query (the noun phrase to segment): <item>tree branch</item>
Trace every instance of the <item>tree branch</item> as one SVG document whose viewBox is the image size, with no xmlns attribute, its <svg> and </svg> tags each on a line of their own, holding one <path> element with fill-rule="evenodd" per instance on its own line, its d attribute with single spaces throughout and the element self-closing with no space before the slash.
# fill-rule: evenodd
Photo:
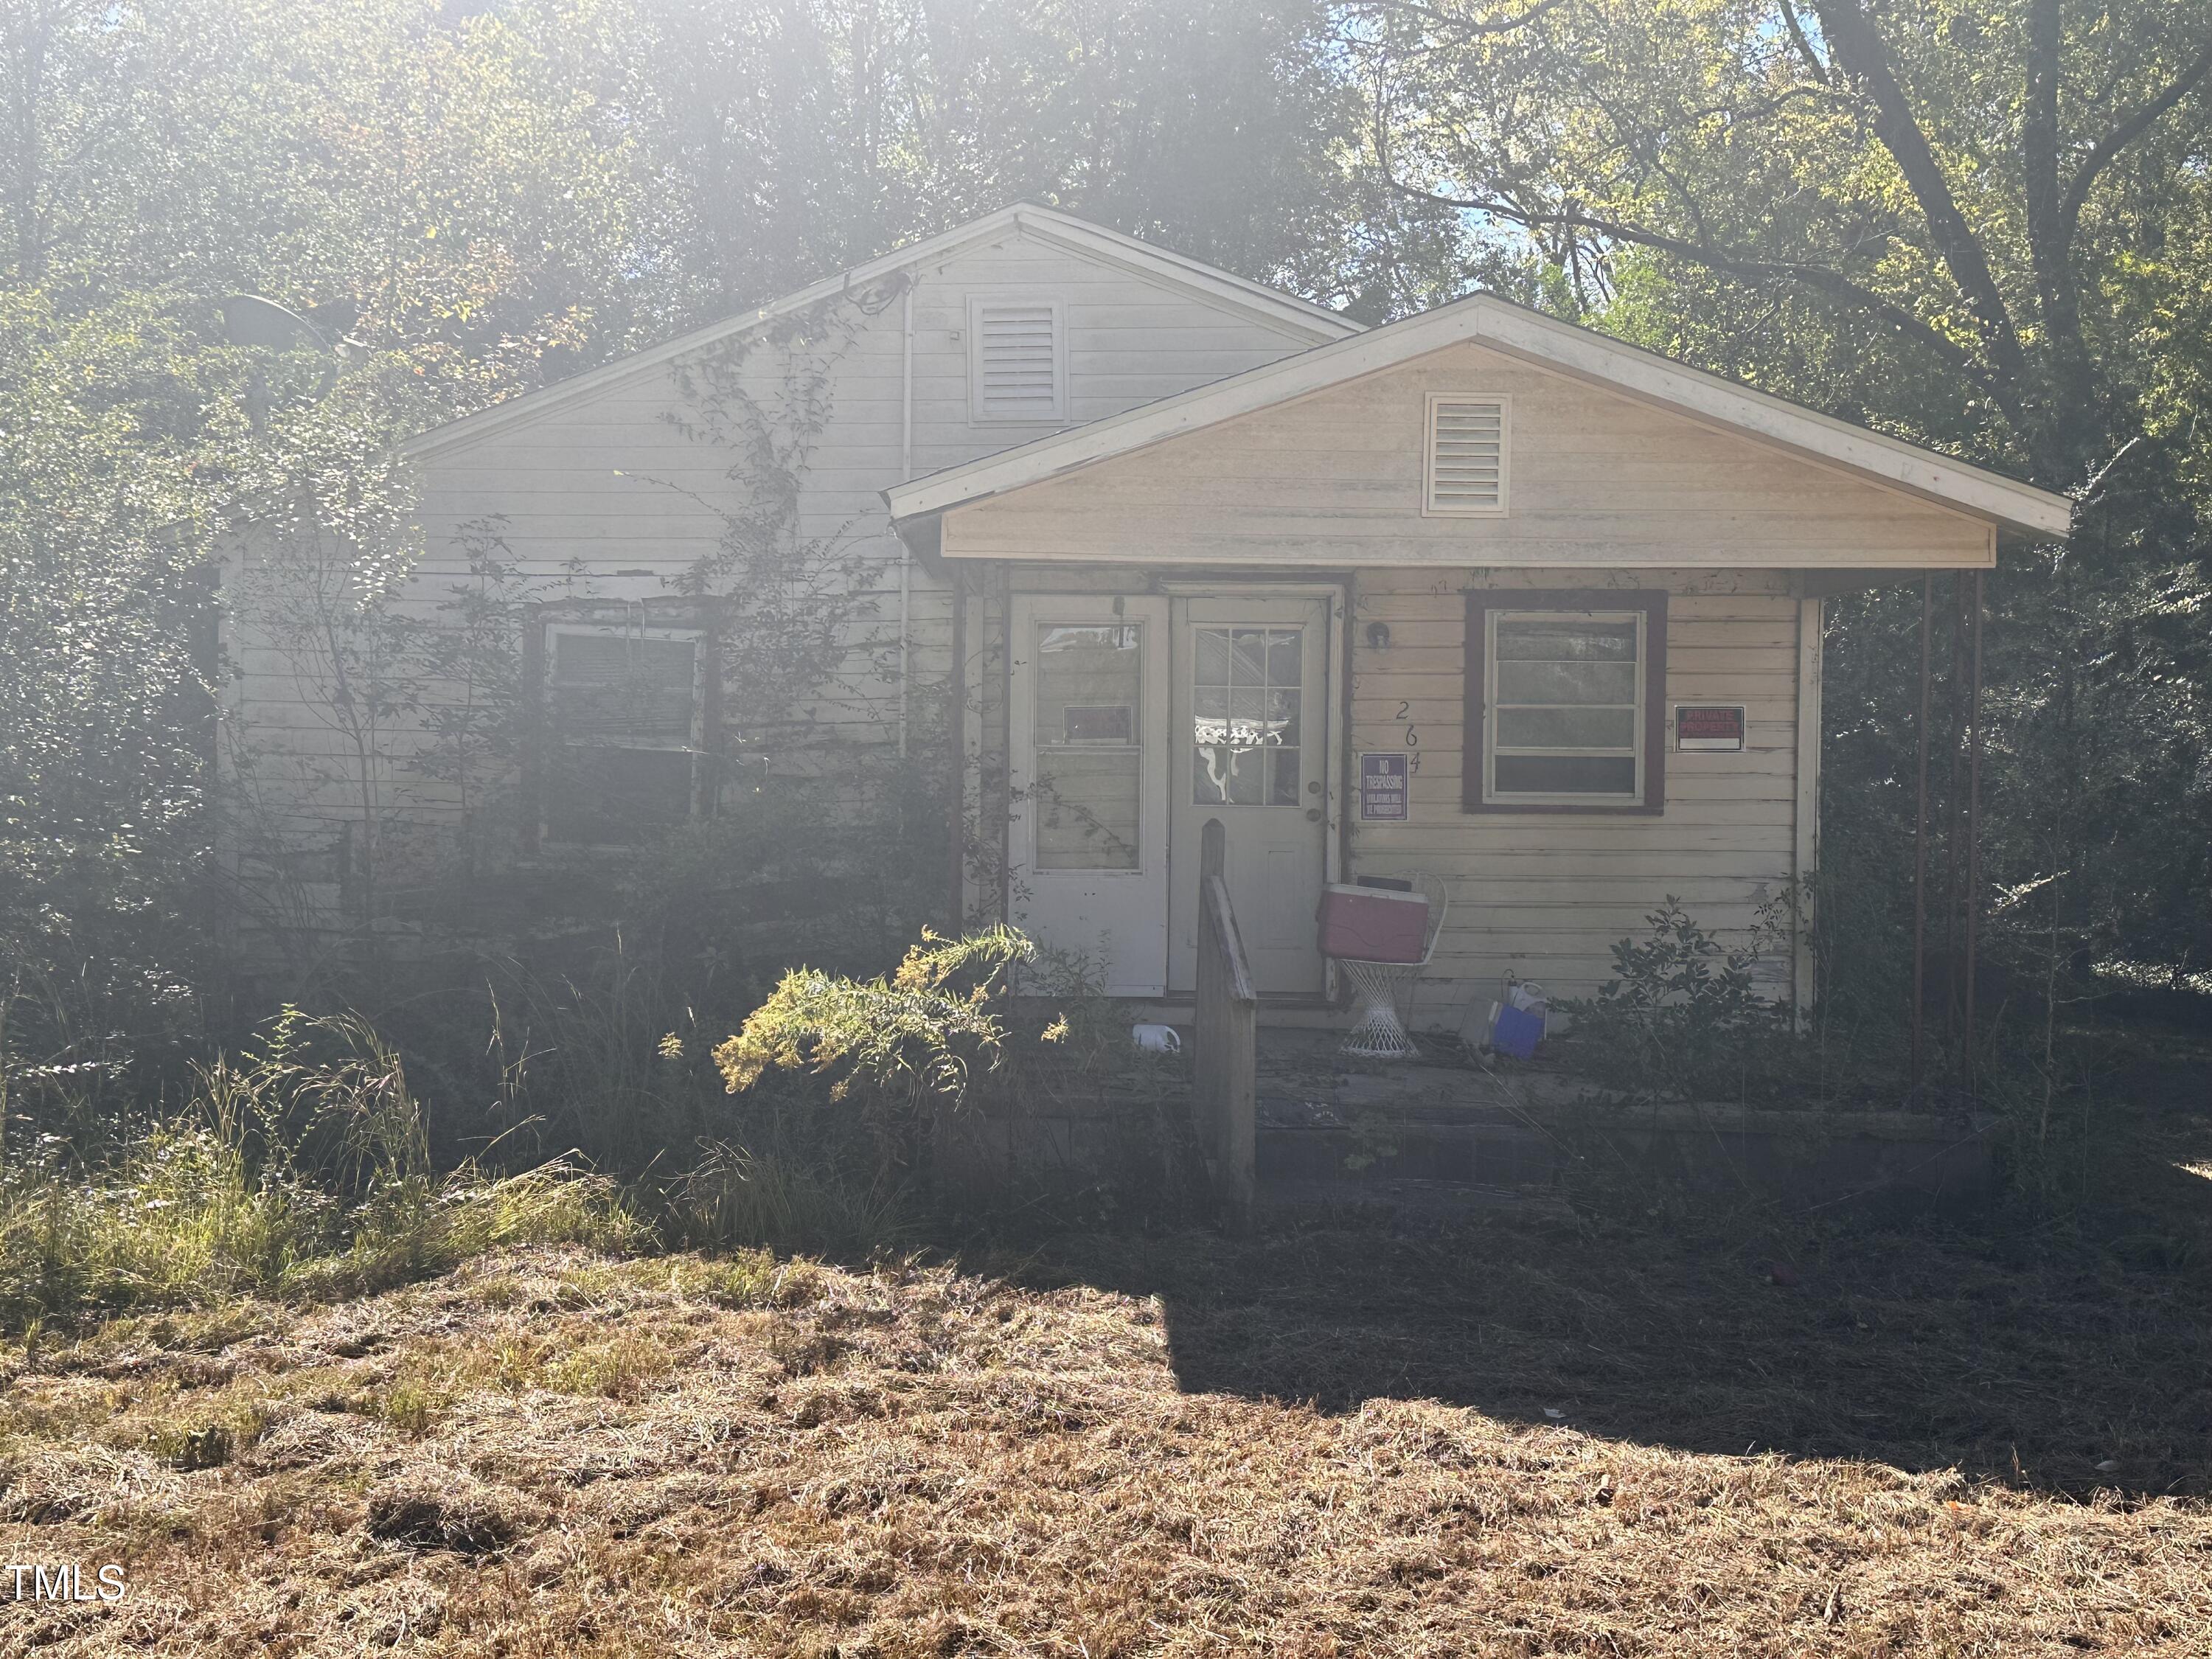
<svg viewBox="0 0 2212 1659">
<path fill-rule="evenodd" d="M 1927 222 L 1937 254 L 1978 321 L 1993 369 L 2022 395 L 2028 380 L 2026 357 L 2008 309 L 1984 251 L 1959 208 L 1930 145 L 1896 76 L 1887 48 L 1857 0 L 1813 0 L 1836 63 L 1863 83 L 1874 105 L 1875 132 L 1899 167 Z"/>
<path fill-rule="evenodd" d="M 1416 17 L 1448 30 L 1465 40 L 1505 33 L 1529 24 L 1561 4 L 1565 0 L 1535 0 L 1524 10 L 1510 18 L 1478 21 L 1416 0 L 1360 0 L 1354 9 L 1393 12 Z"/>
<path fill-rule="evenodd" d="M 2068 268 L 2069 240 L 2060 232 L 2058 92 L 2062 33 L 2061 0 L 2030 0 L 2027 14 L 2025 96 L 2021 138 L 2025 213 L 2033 265 L 2045 323 L 2055 337 L 2072 339 L 2078 332 L 2078 307 L 2068 302 L 2072 295 Z"/>
<path fill-rule="evenodd" d="M 1792 0 L 1780 0 L 1780 8 L 1788 32 L 1797 52 L 1809 70 L 1823 86 L 1832 85 L 1832 76 L 1827 64 L 1820 58 L 1805 32 Z"/>
<path fill-rule="evenodd" d="M 1445 198 L 1393 179 L 1400 191 L 1457 210 L 1487 212 L 1531 230 L 1548 228 L 1585 231 L 1681 258 L 1720 273 L 1759 282 L 1788 281 L 1808 287 L 1868 311 L 1915 343 L 1936 353 L 1948 365 L 1988 394 L 2017 425 L 2021 417 L 2013 391 L 1968 351 L 1911 312 L 1831 268 L 1798 262 L 1759 259 L 1734 254 L 1711 246 L 1591 214 L 1577 206 L 1553 213 L 1532 212 L 1500 199 Z"/>
<path fill-rule="evenodd" d="M 2095 180 L 2117 156 L 2212 73 L 2212 41 L 2209 41 L 2197 57 L 2162 91 L 2113 128 L 2092 148 L 2070 181 L 2059 208 L 2059 222 L 2065 228 L 2069 246 L 2075 227 Z"/>
</svg>

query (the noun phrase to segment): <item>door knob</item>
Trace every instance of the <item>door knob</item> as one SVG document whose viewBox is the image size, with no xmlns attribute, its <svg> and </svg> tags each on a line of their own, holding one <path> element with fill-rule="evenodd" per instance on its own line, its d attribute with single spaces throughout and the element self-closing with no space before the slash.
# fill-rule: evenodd
<svg viewBox="0 0 2212 1659">
<path fill-rule="evenodd" d="M 1323 815 L 1322 810 L 1318 807 L 1310 807 L 1305 810 L 1304 816 L 1309 822 L 1318 822 L 1322 821 Z"/>
</svg>

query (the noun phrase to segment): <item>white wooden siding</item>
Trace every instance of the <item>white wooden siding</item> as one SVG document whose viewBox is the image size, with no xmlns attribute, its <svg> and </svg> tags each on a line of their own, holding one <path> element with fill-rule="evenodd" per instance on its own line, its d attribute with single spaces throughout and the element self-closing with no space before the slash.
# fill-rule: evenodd
<svg viewBox="0 0 2212 1659">
<path fill-rule="evenodd" d="M 719 547 L 723 526 L 713 504 L 734 505 L 731 447 L 686 433 L 701 412 L 679 392 L 668 365 L 655 363 L 426 454 L 420 462 L 420 520 L 427 553 L 407 587 L 407 607 L 427 619 L 470 573 L 465 540 L 474 525 L 495 536 L 521 575 L 555 597 L 629 600 L 673 596 L 682 575 Z M 1055 427 L 971 422 L 967 333 L 971 296 L 1037 296 L 1060 307 L 1066 336 L 1069 422 L 1087 422 L 1280 358 L 1312 343 L 1315 332 L 1012 228 L 995 241 L 969 246 L 916 270 L 913 303 L 912 467 L 924 472 L 994 453 Z M 796 533 L 862 556 L 875 613 L 854 631 L 844 672 L 818 704 L 825 744 L 895 743 L 899 685 L 871 659 L 872 647 L 896 646 L 901 550 L 878 493 L 902 477 L 902 309 L 896 299 L 861 321 L 848 344 L 828 352 L 826 417 L 802 469 Z M 356 759 L 334 713 L 327 668 L 248 613 L 230 617 L 224 643 L 240 674 L 227 691 L 231 785 L 264 830 L 311 848 L 331 842 L 345 821 L 361 818 Z M 952 684 L 951 587 L 917 564 L 910 571 L 910 668 L 918 714 Z M 422 734 L 398 726 L 380 735 L 383 794 L 397 817 L 450 822 L 459 810 L 453 788 L 409 771 Z M 745 387 L 772 408 L 788 363 L 785 347 L 753 349 L 743 360 Z M 230 551 L 231 594 L 253 591 L 246 574 L 273 550 L 251 534 Z"/>
<path fill-rule="evenodd" d="M 1644 916 L 1672 894 L 1706 927 L 1741 939 L 1754 926 L 1759 904 L 1781 890 L 1797 868 L 1800 744 L 1797 724 L 1800 604 L 1786 572 L 1593 569 L 1358 571 L 1351 627 L 1352 697 L 1349 749 L 1418 754 L 1405 823 L 1350 823 L 1350 867 L 1355 875 L 1443 876 L 1454 890 L 1448 931 L 1416 993 L 1419 1022 L 1453 1027 L 1468 1009 L 1480 1014 L 1508 972 L 1540 981 L 1556 996 L 1589 995 L 1610 973 L 1613 943 L 1645 930 Z M 1665 758 L 1666 800 L 1662 814 L 1469 813 L 1462 809 L 1462 750 L 1473 750 L 1462 700 L 1467 589 L 1571 588 L 1583 586 L 1660 587 L 1668 592 L 1666 704 L 1705 701 L 1747 705 L 1747 746 L 1741 752 L 1678 751 L 1670 746 Z M 1772 990 L 1786 989 L 1791 965 L 1786 952 L 1760 968 Z M 1379 651 L 1367 644 L 1366 624 L 1387 623 L 1390 643 Z"/>
<path fill-rule="evenodd" d="M 1418 754 L 1406 822 L 1346 824 L 1347 875 L 1443 876 L 1454 892 L 1449 930 L 1413 995 L 1418 1024 L 1449 1029 L 1487 1007 L 1508 971 L 1540 982 L 1557 996 L 1589 995 L 1610 974 L 1613 944 L 1646 929 L 1645 916 L 1674 895 L 1705 925 L 1734 943 L 1749 937 L 1760 904 L 1813 866 L 1802 766 L 1819 749 L 1800 729 L 1801 631 L 1808 609 L 1785 571 L 1453 569 L 1393 568 L 1355 572 L 1349 630 L 1352 710 L 1338 775 L 1349 796 L 1358 751 Z M 1667 751 L 1665 810 L 1659 815 L 1583 813 L 1468 814 L 1461 805 L 1466 592 L 1583 586 L 1660 587 L 1668 592 L 1667 703 L 1743 702 L 1749 722 L 1743 751 Z M 1070 564 L 991 566 L 975 571 L 967 635 L 979 698 L 966 738 L 975 764 L 968 811 L 988 830 L 1005 823 L 1005 619 L 1010 593 L 1141 592 L 1152 574 L 1139 567 Z M 993 872 L 973 870 L 965 898 L 970 917 L 996 917 L 1005 896 Z M 1786 945 L 1759 966 L 1761 982 L 1775 995 L 1788 990 L 1794 963 Z M 1387 647 L 1367 643 L 1369 623 L 1389 624 Z"/>
</svg>

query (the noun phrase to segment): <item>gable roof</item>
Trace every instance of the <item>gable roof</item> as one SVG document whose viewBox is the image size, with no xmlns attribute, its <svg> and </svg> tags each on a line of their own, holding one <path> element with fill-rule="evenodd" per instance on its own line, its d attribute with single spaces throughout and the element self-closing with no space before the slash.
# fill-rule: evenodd
<svg viewBox="0 0 2212 1659">
<path fill-rule="evenodd" d="M 839 294 L 932 260 L 945 258 L 1012 231 L 1145 275 L 1165 280 L 1320 343 L 1358 333 L 1362 325 L 1329 309 L 1109 228 L 1036 204 L 1020 203 L 838 273 L 755 310 L 717 321 L 661 343 L 424 431 L 404 442 L 402 452 L 412 457 L 464 442 L 589 397 L 611 384 L 772 323 Z"/>
<path fill-rule="evenodd" d="M 1480 294 L 1126 412 L 894 486 L 883 493 L 896 525 L 931 518 L 948 508 L 1005 492 L 1328 388 L 1470 340 L 1805 455 L 1881 483 L 2017 531 L 2062 538 L 2070 527 L 2072 503 L 2062 495 L 1827 416 L 1486 294 Z"/>
</svg>

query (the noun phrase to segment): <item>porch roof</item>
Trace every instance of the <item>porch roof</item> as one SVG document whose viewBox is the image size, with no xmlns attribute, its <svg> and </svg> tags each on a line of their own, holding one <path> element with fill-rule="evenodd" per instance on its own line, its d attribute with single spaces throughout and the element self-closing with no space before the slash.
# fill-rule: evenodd
<svg viewBox="0 0 2212 1659">
<path fill-rule="evenodd" d="M 2073 503 L 2063 495 L 1838 419 L 1482 293 L 1126 412 L 894 486 L 883 493 L 896 528 L 910 544 L 934 552 L 939 516 L 947 510 L 1013 491 L 1372 374 L 1459 343 L 1473 342 L 1977 518 L 1998 528 L 2041 538 L 2063 537 L 2070 526 Z"/>
</svg>

